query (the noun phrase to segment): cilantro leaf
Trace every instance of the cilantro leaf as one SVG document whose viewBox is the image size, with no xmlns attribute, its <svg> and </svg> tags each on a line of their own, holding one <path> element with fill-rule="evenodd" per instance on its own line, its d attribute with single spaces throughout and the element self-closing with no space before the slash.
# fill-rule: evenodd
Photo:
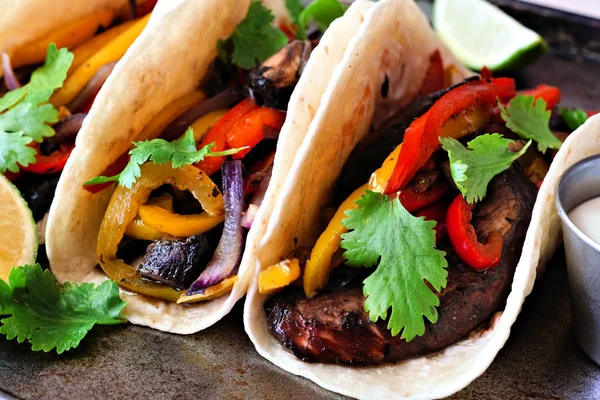
<svg viewBox="0 0 600 400">
<path fill-rule="evenodd" d="M 531 139 L 538 143 L 538 148 L 543 154 L 548 148 L 555 149 L 560 148 L 562 142 L 557 138 L 553 134 L 549 128 L 549 122 L 551 115 L 551 111 L 546 109 L 547 102 L 540 98 L 534 103 L 535 98 L 533 96 L 519 95 L 512 99 L 506 108 L 498 101 L 498 105 L 501 111 L 501 116 L 510 130 L 525 139 Z"/>
<path fill-rule="evenodd" d="M 65 48 L 58 50 L 55 44 L 51 43 L 48 48 L 45 63 L 43 66 L 35 70 L 32 75 L 28 84 L 9 92 L 0 99 L 0 114 L 19 102 L 28 94 L 34 92 L 39 92 L 35 100 L 41 103 L 47 102 L 55 89 L 60 88 L 63 84 L 74 57 L 72 53 Z"/>
<path fill-rule="evenodd" d="M 149 160 L 156 164 L 165 164 L 172 163 L 173 168 L 180 168 L 188 164 L 194 164 L 202 160 L 206 157 L 214 157 L 232 155 L 246 148 L 236 148 L 214 153 L 210 150 L 216 143 L 211 143 L 198 150 L 195 142 L 193 129 L 189 128 L 182 137 L 171 142 L 161 139 L 154 139 L 149 141 L 137 142 L 132 143 L 135 147 L 129 152 L 130 156 L 130 160 L 122 172 L 114 176 L 108 177 L 104 176 L 94 177 L 83 185 L 87 186 L 116 181 L 122 186 L 130 188 L 141 175 L 141 171 L 140 166 Z"/>
<path fill-rule="evenodd" d="M 19 171 L 19 165 L 26 166 L 35 162 L 36 150 L 27 145 L 33 141 L 32 137 L 22 136 L 22 132 L 18 132 L 10 134 L 0 131 L 0 160 L 3 160 L 0 164 L 0 171 L 5 172 L 8 170 L 15 173 Z"/>
<path fill-rule="evenodd" d="M 322 32 L 324 32 L 334 20 L 344 15 L 344 14 L 348 7 L 347 5 L 341 3 L 337 0 L 315 0 L 306 7 L 299 17 L 299 25 L 305 29 L 307 29 L 312 19 L 316 22 L 318 29 Z"/>
<path fill-rule="evenodd" d="M 276 53 L 286 45 L 288 41 L 287 36 L 279 29 L 271 25 L 275 18 L 271 11 L 260 3 L 259 1 L 253 0 L 250 5 L 248 12 L 245 18 L 236 28 L 231 36 L 226 41 L 220 40 L 218 43 L 218 50 L 221 57 L 244 69 L 250 69 L 256 66 L 257 63 L 261 63 Z"/>
<path fill-rule="evenodd" d="M 12 268 L 9 277 L 9 284 L 0 281 L 0 314 L 9 316 L 1 320 L 0 333 L 5 334 L 9 340 L 16 338 L 19 344 L 27 340 L 35 351 L 42 350 L 46 352 L 56 349 L 58 354 L 77 346 L 90 329 L 96 324 L 116 324 L 126 322 L 119 316 L 126 303 L 120 299 L 118 285 L 112 281 L 107 281 L 98 286 L 87 283 L 76 285 L 67 282 L 62 288 L 48 269 L 43 271 L 40 265 Z"/>
<path fill-rule="evenodd" d="M 73 54 L 66 49 L 58 50 L 55 44 L 51 44 L 48 49 L 45 64 L 41 67 L 34 71 L 28 84 L 9 92 L 0 98 L 0 172 L 12 171 L 17 173 L 20 165 L 26 166 L 34 161 L 35 150 L 28 146 L 32 141 L 42 142 L 44 138 L 53 136 L 56 131 L 49 125 L 58 122 L 59 114 L 48 101 L 54 90 L 62 86 L 73 59 Z"/>
<path fill-rule="evenodd" d="M 302 40 L 307 40 L 306 30 L 304 26 L 300 22 L 301 15 L 304 9 L 304 7 L 300 0 L 285 0 L 285 4 L 292 21 L 295 26 L 295 35 L 297 39 Z"/>
<path fill-rule="evenodd" d="M 586 112 L 582 109 L 559 108 L 559 113 L 562 118 L 567 124 L 569 128 L 573 131 L 580 127 L 580 126 L 584 124 L 588 117 Z"/>
<path fill-rule="evenodd" d="M 441 137 L 440 141 L 449 156 L 451 173 L 456 185 L 466 199 L 469 204 L 479 201 L 485 197 L 487 186 L 493 177 L 509 168 L 514 161 L 526 152 L 531 143 L 531 139 L 519 152 L 511 152 L 508 148 L 513 141 L 502 137 L 502 135 L 496 133 L 478 136 L 467 144 L 468 150 L 458 140 L 447 137 Z"/>
<path fill-rule="evenodd" d="M 424 316 L 432 323 L 437 322 L 438 314 L 436 307 L 440 304 L 439 299 L 429 285 L 439 292 L 447 284 L 447 262 L 443 251 L 435 249 L 435 222 L 412 216 L 401 204 L 397 198 L 391 199 L 383 194 L 367 191 L 357 203 L 359 209 L 346 211 L 348 218 L 341 223 L 351 231 L 342 235 L 341 247 L 346 249 L 344 255 L 348 265 L 370 267 L 378 265 L 375 271 L 364 281 L 365 309 L 373 322 L 379 318 L 386 319 L 388 315 L 388 309 L 392 308 L 387 327 L 395 337 L 402 330 L 402 336 L 407 342 L 425 333 Z"/>
</svg>

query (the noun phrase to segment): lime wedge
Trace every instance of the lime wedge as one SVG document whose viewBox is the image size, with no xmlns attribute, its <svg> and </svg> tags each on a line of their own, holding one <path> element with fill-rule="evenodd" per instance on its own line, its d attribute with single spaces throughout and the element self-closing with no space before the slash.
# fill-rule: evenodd
<svg viewBox="0 0 600 400">
<path fill-rule="evenodd" d="M 520 68 L 536 59 L 547 50 L 547 46 L 542 37 L 535 32 L 525 27 L 498 8 L 484 0 L 435 0 L 433 11 L 433 22 L 437 33 L 459 60 L 467 66 L 475 70 L 480 70 L 485 66 L 494 71 L 512 70 Z"/>
<path fill-rule="evenodd" d="M 34 263 L 36 258 L 38 237 L 37 236 L 36 225 L 31 212 L 18 190 L 5 176 L 0 173 L 0 279 L 7 280 L 10 270 L 14 267 Z"/>
</svg>

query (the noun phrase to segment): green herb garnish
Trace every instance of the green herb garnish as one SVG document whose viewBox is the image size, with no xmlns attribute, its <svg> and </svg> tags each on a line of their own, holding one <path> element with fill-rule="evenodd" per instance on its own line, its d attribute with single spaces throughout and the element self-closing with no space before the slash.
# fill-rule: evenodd
<svg viewBox="0 0 600 400">
<path fill-rule="evenodd" d="M 479 136 L 469 142 L 466 149 L 457 139 L 440 137 L 440 141 L 447 152 L 450 160 L 450 169 L 454 181 L 469 204 L 482 200 L 485 196 L 488 184 L 495 176 L 509 168 L 513 161 L 523 155 L 531 144 L 531 140 L 518 152 L 509 151 L 509 145 L 515 141 L 507 139 L 497 134 L 487 134 Z"/>
<path fill-rule="evenodd" d="M 380 193 L 368 191 L 356 203 L 360 208 L 347 211 L 348 218 L 342 224 L 351 231 L 342 235 L 341 247 L 345 249 L 344 256 L 350 266 L 363 266 L 369 268 L 377 265 L 376 270 L 364 281 L 365 309 L 369 314 L 371 320 L 375 321 L 379 318 L 386 319 L 391 308 L 388 328 L 394 336 L 402 331 L 402 337 L 408 342 L 425 332 L 424 316 L 432 323 L 438 322 L 437 306 L 441 303 L 432 288 L 439 292 L 447 283 L 447 263 L 444 252 L 435 248 L 435 222 L 412 216 L 402 205 L 397 198 L 392 199 Z"/>
<path fill-rule="evenodd" d="M 62 86 L 73 59 L 73 54 L 66 49 L 59 49 L 52 43 L 48 48 L 45 64 L 34 72 L 28 84 L 7 93 L 0 99 L 0 172 L 10 171 L 15 173 L 19 171 L 19 165 L 26 166 L 35 162 L 36 151 L 28 145 L 35 141 L 39 143 L 46 137 L 54 136 L 55 130 L 49 125 L 59 121 L 59 113 L 48 101 L 54 90 Z"/>
<path fill-rule="evenodd" d="M 81 340 L 95 324 L 108 325 L 127 322 L 119 316 L 126 303 L 120 299 L 118 285 L 112 281 L 107 281 L 98 286 L 88 283 L 77 285 L 66 282 L 62 288 L 49 270 L 42 270 L 40 264 L 33 266 L 14 267 L 9 273 L 9 283 L 0 280 L 0 315 L 8 316 L 1 320 L 0 333 L 6 335 L 9 340 L 16 338 L 19 344 L 27 340 L 35 351 L 41 350 L 48 352 L 55 349 L 58 354 L 78 346 Z"/>
<path fill-rule="evenodd" d="M 171 142 L 161 139 L 154 139 L 149 141 L 137 142 L 132 143 L 135 147 L 129 152 L 130 156 L 130 160 L 121 173 L 110 177 L 104 176 L 95 177 L 85 183 L 84 186 L 94 185 L 117 181 L 122 186 L 130 188 L 141 175 L 140 166 L 149 160 L 156 164 L 166 164 L 171 163 L 174 168 L 180 168 L 188 164 L 194 164 L 201 161 L 206 157 L 214 157 L 232 155 L 246 148 L 239 148 L 231 149 L 219 152 L 213 152 L 210 150 L 216 143 L 211 143 L 198 150 L 195 143 L 193 130 L 189 127 L 184 135 L 178 139 Z"/>
<path fill-rule="evenodd" d="M 539 97 L 536 102 L 534 96 L 519 95 L 512 99 L 506 108 L 498 101 L 498 105 L 501 111 L 501 116 L 509 129 L 524 139 L 531 139 L 538 143 L 538 148 L 543 154 L 548 148 L 555 149 L 559 149 L 562 143 L 551 131 L 549 127 L 549 123 L 551 115 L 551 111 L 546 109 L 547 103 Z"/>
</svg>

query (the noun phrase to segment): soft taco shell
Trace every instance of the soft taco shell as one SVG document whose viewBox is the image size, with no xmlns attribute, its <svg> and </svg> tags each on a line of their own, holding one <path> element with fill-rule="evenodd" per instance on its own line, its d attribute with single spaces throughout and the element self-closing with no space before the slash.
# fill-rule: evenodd
<svg viewBox="0 0 600 400">
<path fill-rule="evenodd" d="M 379 93 L 385 77 L 389 77 L 390 91 L 401 102 L 412 99 L 424 76 L 430 54 L 437 48 L 441 51 L 445 66 L 453 63 L 457 70 L 456 79 L 465 78 L 470 73 L 463 69 L 431 30 L 427 20 L 412 0 L 384 0 L 369 10 L 364 23 L 350 45 L 330 84 L 322 106 L 310 127 L 308 135 L 297 154 L 287 182 L 279 195 L 258 252 L 256 271 L 247 296 L 244 312 L 245 329 L 261 355 L 287 371 L 307 378 L 327 389 L 352 397 L 373 399 L 392 398 L 424 399 L 449 396 L 466 386 L 485 371 L 506 341 L 525 298 L 531 292 L 536 276 L 536 268 L 548 260 L 556 247 L 559 231 L 559 220 L 555 214 L 552 196 L 557 176 L 571 160 L 567 161 L 567 150 L 561 150 L 541 189 L 504 311 L 496 313 L 488 330 L 475 332 L 469 337 L 439 352 L 399 363 L 366 368 L 357 368 L 328 364 L 301 362 L 269 334 L 263 305 L 268 297 L 257 293 L 257 277 L 260 270 L 286 257 L 298 246 L 311 246 L 322 231 L 321 211 L 329 199 L 344 163 L 352 148 L 367 134 L 374 112 L 389 112 L 382 105 Z M 593 122 L 589 122 L 565 144 L 565 149 L 578 144 L 578 154 L 591 153 L 589 141 L 575 141 L 575 136 L 592 129 Z M 595 119 L 597 134 L 600 119 Z M 599 144 L 597 135 L 595 140 L 597 150 Z"/>
<path fill-rule="evenodd" d="M 61 177 L 50 213 L 48 228 L 47 250 L 52 269 L 60 282 L 101 282 L 107 278 L 97 266 L 96 249 L 99 228 L 112 192 L 108 190 L 93 195 L 82 189 L 83 183 L 100 174 L 122 154 L 127 152 L 138 134 L 156 113 L 178 98 L 194 90 L 217 55 L 217 41 L 228 37 L 247 12 L 250 0 L 179 0 L 159 2 L 145 30 L 120 61 L 100 92 L 77 138 L 76 146 Z M 320 106 L 321 98 L 336 65 L 341 59 L 348 42 L 361 23 L 362 11 L 370 4 L 358 1 L 345 15 L 330 26 L 307 64 L 289 104 L 287 118 L 281 132 L 270 187 L 264 200 L 268 203 L 281 188 L 310 123 Z M 128 302 L 123 314 L 130 322 L 176 333 L 193 333 L 213 324 L 229 312 L 235 303 L 245 294 L 254 269 L 256 243 L 270 216 L 270 208 L 262 206 L 249 233 L 237 281 L 230 294 L 217 299 L 192 305 L 180 305 L 122 291 L 121 296 Z M 283 1 L 270 0 L 266 3 L 280 12 L 276 24 L 286 21 L 281 13 Z"/>
</svg>

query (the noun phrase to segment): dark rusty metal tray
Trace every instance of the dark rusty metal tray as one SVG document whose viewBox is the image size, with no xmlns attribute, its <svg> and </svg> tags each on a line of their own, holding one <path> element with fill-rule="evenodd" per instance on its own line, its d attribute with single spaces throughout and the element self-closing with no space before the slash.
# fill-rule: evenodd
<svg viewBox="0 0 600 400">
<path fill-rule="evenodd" d="M 28 345 L 0 339 L 0 390 L 15 397 L 27 399 L 196 399 L 200 398 L 221 399 L 263 398 L 268 399 L 341 398 L 304 379 L 293 376 L 272 365 L 258 355 L 243 330 L 241 302 L 228 317 L 205 331 L 189 336 L 178 336 L 131 325 L 94 328 L 77 349 L 61 355 L 31 351 Z M 600 368 L 591 362 L 577 347 L 572 336 L 568 289 L 563 251 L 559 250 L 527 300 L 507 344 L 486 373 L 465 389 L 451 398 L 458 399 L 600 399 Z M 523 87 L 543 82 L 560 86 L 563 94 L 563 105 L 600 109 L 600 64 L 594 62 L 600 54 L 584 50 L 573 38 L 562 48 L 558 38 L 549 37 L 550 44 L 558 43 L 551 53 L 516 76 Z M 494 1 L 537 29 L 542 25 L 556 24 L 558 14 L 518 4 L 503 0 Z M 575 32 L 596 32 L 596 38 L 600 37 L 600 29 L 595 21 L 583 19 L 581 24 L 575 23 Z M 558 58 L 566 54 L 577 57 L 568 59 Z M 568 16 L 571 24 L 580 17 Z"/>
</svg>

